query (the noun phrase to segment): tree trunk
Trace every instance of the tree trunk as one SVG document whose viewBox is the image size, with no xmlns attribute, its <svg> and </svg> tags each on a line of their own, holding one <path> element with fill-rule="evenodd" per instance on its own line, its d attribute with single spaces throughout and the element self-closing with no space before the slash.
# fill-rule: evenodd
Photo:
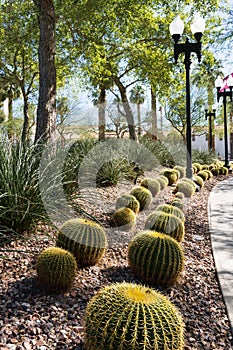
<svg viewBox="0 0 233 350">
<path fill-rule="evenodd" d="M 138 102 L 137 107 L 138 122 L 138 136 L 140 137 L 142 133 L 141 122 L 141 114 L 140 105 Z"/>
<path fill-rule="evenodd" d="M 21 139 L 22 143 L 25 143 L 25 141 L 28 141 L 29 137 L 29 131 L 30 127 L 29 122 L 28 105 L 28 99 L 25 93 L 23 93 L 24 105 L 23 109 L 24 113 L 24 117 L 23 128 L 21 136 Z"/>
<path fill-rule="evenodd" d="M 10 94 L 8 97 L 8 113 L 7 130 L 8 137 L 11 141 L 13 138 L 14 133 L 13 128 L 13 96 Z"/>
<path fill-rule="evenodd" d="M 156 94 L 152 86 L 151 88 L 151 117 L 152 135 L 152 139 L 158 140 L 157 121 L 157 107 Z"/>
<path fill-rule="evenodd" d="M 39 72 L 40 76 L 39 81 L 39 94 L 37 115 L 35 142 L 39 141 L 41 143 L 47 142 L 54 135 L 56 126 L 56 79 L 55 56 L 55 12 L 52 0 L 33 0 L 38 10 L 38 18 L 40 31 L 39 52 Z"/>
<path fill-rule="evenodd" d="M 130 106 L 127 96 L 126 89 L 119 79 L 118 77 L 113 77 L 113 79 L 115 83 L 119 89 L 121 97 L 121 99 L 126 116 L 129 131 L 129 135 L 130 139 L 134 140 L 138 139 L 137 138 L 135 130 L 134 118 L 133 113 Z"/>
<path fill-rule="evenodd" d="M 98 106 L 99 132 L 99 140 L 105 140 L 106 122 L 105 117 L 106 99 L 106 90 L 104 86 L 102 86 L 100 90 L 100 92 L 98 102 Z"/>
</svg>

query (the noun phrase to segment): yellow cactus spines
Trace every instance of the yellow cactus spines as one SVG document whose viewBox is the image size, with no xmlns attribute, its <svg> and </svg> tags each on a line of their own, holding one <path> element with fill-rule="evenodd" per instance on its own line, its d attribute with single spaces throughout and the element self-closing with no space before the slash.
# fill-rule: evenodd
<svg viewBox="0 0 233 350">
<path fill-rule="evenodd" d="M 158 181 L 160 185 L 160 189 L 163 190 L 167 185 L 168 187 L 168 179 L 164 176 L 162 175 L 158 177 L 157 176 L 156 181 Z"/>
<path fill-rule="evenodd" d="M 176 170 L 169 169 L 165 169 L 160 172 L 160 175 L 165 175 L 163 176 L 167 177 L 168 181 L 168 185 L 170 186 L 174 184 L 178 179 L 178 175 Z"/>
<path fill-rule="evenodd" d="M 152 285 L 166 287 L 174 285 L 184 268 L 184 256 L 183 251 L 179 243 L 171 237 L 155 231 L 145 231 L 134 236 L 129 245 L 128 254 L 129 264 L 134 274 L 142 281 Z"/>
<path fill-rule="evenodd" d="M 195 192 L 196 188 L 194 183 L 191 179 L 192 182 L 182 179 L 177 183 L 175 190 L 177 192 L 181 192 L 183 193 L 185 197 L 189 198 L 193 196 Z"/>
<path fill-rule="evenodd" d="M 164 203 L 165 204 L 161 204 L 157 206 L 155 210 L 162 211 L 166 213 L 172 214 L 176 216 L 182 220 L 183 221 L 185 220 L 185 216 L 182 210 L 180 210 L 180 209 L 168 204 Z"/>
<path fill-rule="evenodd" d="M 135 226 L 136 222 L 136 216 L 135 212 L 128 208 L 119 208 L 119 209 L 115 211 L 115 212 L 112 216 L 110 222 L 113 227 L 117 227 L 122 230 L 128 231 Z"/>
<path fill-rule="evenodd" d="M 116 209 L 123 208 L 123 207 L 128 208 L 132 210 L 137 214 L 139 212 L 140 206 L 139 202 L 138 201 L 134 196 L 128 194 L 124 194 L 117 198 L 116 203 Z"/>
<path fill-rule="evenodd" d="M 57 239 L 57 246 L 68 250 L 75 256 L 78 266 L 88 266 L 95 265 L 102 257 L 105 252 L 107 245 L 107 240 L 105 230 L 98 224 L 90 220 L 78 218 L 68 220 L 60 227 Z"/>
<path fill-rule="evenodd" d="M 39 286 L 42 287 L 49 292 L 56 294 L 66 292 L 70 290 L 73 284 L 77 269 L 76 261 L 73 255 L 69 252 L 63 249 L 56 247 L 47 248 L 40 253 L 37 259 L 36 267 L 37 275 L 37 281 Z"/>
<path fill-rule="evenodd" d="M 175 215 L 167 213 L 162 211 L 156 210 L 147 217 L 145 223 L 145 229 L 147 230 L 156 231 L 170 236 L 177 240 L 179 242 L 183 241 L 185 231 L 184 226 L 184 222 L 179 218 Z"/>
<path fill-rule="evenodd" d="M 96 296 L 91 299 L 87 306 L 85 324 L 85 350 L 150 350 L 154 349 L 165 350 L 182 350 L 184 346 L 184 323 L 181 315 L 176 307 L 171 303 L 167 297 L 152 289 L 139 285 L 128 283 L 116 283 L 101 289 Z"/>
<path fill-rule="evenodd" d="M 186 171 L 185 167 L 177 165 L 173 167 L 175 168 L 174 169 L 178 170 L 180 174 L 180 177 L 178 178 L 181 178 L 185 176 L 185 169 Z"/>
<path fill-rule="evenodd" d="M 152 195 L 150 191 L 142 186 L 136 186 L 138 187 L 134 187 L 130 193 L 130 195 L 133 195 L 138 201 L 140 205 L 140 209 L 139 210 L 141 211 L 145 209 L 148 209 L 152 202 Z"/>
<path fill-rule="evenodd" d="M 155 195 L 159 194 L 160 190 L 160 184 L 157 180 L 150 178 L 143 178 L 141 182 L 141 186 L 142 186 L 148 189 L 152 194 L 152 196 L 157 196 Z"/>
</svg>

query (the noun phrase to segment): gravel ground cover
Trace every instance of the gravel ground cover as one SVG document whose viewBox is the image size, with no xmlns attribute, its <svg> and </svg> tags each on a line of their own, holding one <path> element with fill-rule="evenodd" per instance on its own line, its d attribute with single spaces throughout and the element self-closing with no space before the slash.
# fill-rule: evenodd
<svg viewBox="0 0 233 350">
<path fill-rule="evenodd" d="M 49 228 L 45 227 L 33 237 L 27 237 L 0 247 L 0 272 L 1 276 L 0 295 L 0 350 L 28 350 L 32 349 L 39 350 L 53 349 L 62 350 L 78 350 L 85 349 L 84 338 L 84 319 L 86 306 L 91 297 L 103 286 L 113 282 L 129 281 L 139 283 L 128 268 L 127 253 L 127 243 L 134 234 L 144 229 L 145 218 L 158 204 L 171 201 L 174 197 L 172 193 L 173 187 L 166 187 L 154 200 L 150 209 L 137 215 L 137 226 L 129 233 L 115 231 L 110 240 L 109 246 L 104 257 L 98 265 L 91 267 L 79 269 L 72 292 L 62 295 L 49 295 L 36 287 L 36 276 L 35 265 L 37 254 L 47 247 L 54 245 L 55 235 Z M 180 280 L 174 287 L 160 291 L 167 295 L 182 313 L 186 327 L 185 342 L 185 350 L 232 350 L 232 335 L 224 303 L 218 283 L 211 247 L 208 223 L 207 207 L 209 194 L 212 188 L 220 181 L 227 178 L 223 176 L 206 181 L 203 189 L 186 202 L 185 209 L 185 238 L 182 244 L 186 256 L 185 270 Z M 107 188 L 99 191 L 103 199 L 107 204 L 108 212 L 103 212 L 98 205 L 92 207 L 92 211 L 107 229 L 110 215 L 114 208 L 116 197 L 121 193 L 129 193 L 132 184 L 125 183 L 113 188 Z"/>
</svg>

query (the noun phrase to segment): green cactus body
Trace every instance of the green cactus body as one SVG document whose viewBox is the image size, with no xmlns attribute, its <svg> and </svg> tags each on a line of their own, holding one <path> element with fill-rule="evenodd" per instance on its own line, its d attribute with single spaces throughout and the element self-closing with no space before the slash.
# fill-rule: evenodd
<svg viewBox="0 0 233 350">
<path fill-rule="evenodd" d="M 201 164 L 196 162 L 196 163 L 191 164 L 195 167 L 196 167 L 197 171 L 198 172 L 202 170 L 202 165 Z"/>
<path fill-rule="evenodd" d="M 155 231 L 146 231 L 138 234 L 132 239 L 129 245 L 128 254 L 129 264 L 136 277 L 143 281 L 155 286 L 159 286 L 166 287 L 174 285 L 184 268 L 184 256 L 183 251 L 179 243 L 171 237 Z"/>
<path fill-rule="evenodd" d="M 119 209 L 115 211 L 115 212 L 112 216 L 110 222 L 111 220 L 111 225 L 115 227 L 118 227 L 123 230 L 127 231 L 134 227 L 136 223 L 136 215 L 131 209 L 127 208 L 119 208 Z"/>
<path fill-rule="evenodd" d="M 37 275 L 37 281 L 39 286 L 44 288 L 49 292 L 56 294 L 66 292 L 70 290 L 73 284 L 77 270 L 77 266 L 75 258 L 71 253 L 61 248 L 55 247 L 47 248 L 40 253 L 37 259 L 36 267 Z"/>
<path fill-rule="evenodd" d="M 200 171 L 196 174 L 199 176 L 205 181 L 208 179 L 208 175 L 207 171 L 203 170 Z"/>
<path fill-rule="evenodd" d="M 165 204 L 161 204 L 157 206 L 155 210 L 158 211 L 162 211 L 166 213 L 172 214 L 176 216 L 183 221 L 185 220 L 185 218 L 184 213 L 180 209 L 168 204 L 164 203 Z"/>
<path fill-rule="evenodd" d="M 183 178 L 185 175 L 185 167 L 176 165 L 175 167 L 174 165 L 174 169 L 179 171 L 180 175 L 179 179 L 180 178 Z"/>
<path fill-rule="evenodd" d="M 160 190 L 163 190 L 168 184 L 168 179 L 164 176 L 160 175 L 162 176 L 157 177 L 156 180 L 157 181 L 159 182 L 160 186 Z"/>
<path fill-rule="evenodd" d="M 203 188 L 204 184 L 204 182 L 202 178 L 199 176 L 197 175 L 195 176 L 193 181 L 201 188 Z"/>
<path fill-rule="evenodd" d="M 176 307 L 170 301 L 167 297 L 152 289 L 141 285 L 126 283 L 116 283 L 101 289 L 96 296 L 91 299 L 87 306 L 85 324 L 85 350 L 150 350 L 154 349 L 163 350 L 182 350 L 184 346 L 184 323 L 180 314 Z"/>
<path fill-rule="evenodd" d="M 218 171 L 219 169 L 219 175 L 227 175 L 229 171 L 227 167 L 222 166 L 220 167 L 219 167 Z"/>
<path fill-rule="evenodd" d="M 160 191 L 160 183 L 156 180 L 149 178 L 143 178 L 141 182 L 141 186 L 142 186 L 148 189 L 152 194 L 152 196 L 156 196 Z"/>
<path fill-rule="evenodd" d="M 194 174 L 198 172 L 198 170 L 196 166 L 194 165 L 192 165 L 192 171 Z"/>
<path fill-rule="evenodd" d="M 141 186 L 136 186 L 138 187 L 133 188 L 129 195 L 131 195 L 135 196 L 138 201 L 140 205 L 140 211 L 144 210 L 145 209 L 149 208 L 152 202 L 152 196 L 151 192 L 147 189 Z"/>
<path fill-rule="evenodd" d="M 183 221 L 176 216 L 175 215 L 166 213 L 162 211 L 157 210 L 152 213 L 146 218 L 145 225 L 145 229 L 148 230 L 156 231 L 170 236 L 177 240 L 179 242 L 183 241 L 184 235 L 184 225 Z"/>
<path fill-rule="evenodd" d="M 161 171 L 160 175 L 164 175 L 163 176 L 167 177 L 168 181 L 168 185 L 170 186 L 174 184 L 178 179 L 178 177 L 176 171 L 175 171 L 171 169 L 166 169 L 162 171 Z"/>
<path fill-rule="evenodd" d="M 182 179 L 182 180 L 179 181 L 176 186 L 176 190 L 177 192 L 181 192 L 185 195 L 184 196 L 189 198 L 193 196 L 195 192 L 195 187 L 194 183 L 189 183 L 189 182 Z"/>
<path fill-rule="evenodd" d="M 140 206 L 140 205 L 138 201 L 134 196 L 126 194 L 124 194 L 117 198 L 116 203 L 116 209 L 123 208 L 128 208 L 132 210 L 137 214 L 139 212 Z"/>
<path fill-rule="evenodd" d="M 184 205 L 183 201 L 177 198 L 176 200 L 175 198 L 175 200 L 171 202 L 171 205 L 175 207 L 181 209 L 179 210 L 183 210 L 184 209 Z"/>
<path fill-rule="evenodd" d="M 212 168 L 211 171 L 214 176 L 218 176 L 219 174 L 219 168 Z"/>
<path fill-rule="evenodd" d="M 74 255 L 79 266 L 89 266 L 94 265 L 100 260 L 104 253 L 106 249 L 107 243 L 106 234 L 104 230 L 101 226 L 94 222 L 84 219 L 79 218 L 75 219 L 71 219 L 66 221 L 60 228 L 57 239 L 57 246 L 68 250 Z"/>
<path fill-rule="evenodd" d="M 183 193 L 182 192 L 178 192 L 175 194 L 175 198 L 178 199 L 184 199 L 185 197 Z"/>
</svg>

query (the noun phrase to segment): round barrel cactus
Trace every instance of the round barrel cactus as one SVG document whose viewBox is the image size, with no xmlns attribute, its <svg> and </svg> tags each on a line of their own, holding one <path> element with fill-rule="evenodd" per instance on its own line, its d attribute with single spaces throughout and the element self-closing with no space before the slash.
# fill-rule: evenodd
<svg viewBox="0 0 233 350">
<path fill-rule="evenodd" d="M 151 205 L 152 201 L 152 196 L 151 192 L 147 189 L 141 186 L 136 186 L 138 187 L 134 187 L 130 193 L 130 195 L 131 195 L 135 196 L 138 201 L 140 205 L 140 211 L 141 211 L 148 208 Z"/>
<path fill-rule="evenodd" d="M 143 281 L 155 286 L 168 287 L 174 285 L 184 268 L 184 253 L 179 243 L 171 237 L 155 231 L 145 231 L 147 232 L 140 233 L 133 237 L 129 245 L 128 253 L 129 265 L 136 277 Z"/>
<path fill-rule="evenodd" d="M 184 229 L 184 225 L 183 221 L 176 216 L 162 211 L 157 210 L 152 213 L 146 218 L 145 225 L 145 229 L 148 230 L 156 231 L 170 236 L 177 240 L 179 242 L 183 240 L 185 231 Z"/>
<path fill-rule="evenodd" d="M 168 180 L 168 185 L 170 186 L 174 184 L 178 179 L 177 173 L 176 170 L 168 169 L 166 169 L 162 171 L 161 170 L 160 175 L 161 175 L 165 176 Z"/>
<path fill-rule="evenodd" d="M 156 196 L 160 191 L 160 184 L 157 180 L 149 178 L 143 178 L 141 182 L 141 186 L 142 186 L 148 189 L 152 194 L 152 196 Z"/>
<path fill-rule="evenodd" d="M 185 198 L 184 194 L 182 192 L 178 192 L 175 194 L 175 198 L 177 199 L 181 199 L 181 200 Z"/>
<path fill-rule="evenodd" d="M 209 175 L 208 174 L 206 170 L 202 170 L 198 172 L 197 175 L 201 177 L 204 181 L 208 180 Z"/>
<path fill-rule="evenodd" d="M 90 220 L 79 218 L 75 218 L 66 221 L 60 228 L 57 239 L 57 246 L 68 250 L 74 255 L 79 266 L 89 266 L 94 265 L 100 260 L 104 253 L 106 249 L 107 243 L 106 234 L 103 228 L 98 224 Z"/>
<path fill-rule="evenodd" d="M 174 169 L 179 171 L 180 175 L 180 179 L 181 178 L 185 176 L 185 169 L 186 171 L 185 167 L 177 165 L 173 167 L 175 168 Z"/>
<path fill-rule="evenodd" d="M 171 202 L 171 204 L 172 206 L 180 209 L 180 210 L 184 210 L 184 201 L 183 203 L 182 199 L 176 198 L 178 199 L 173 199 L 175 200 Z"/>
<path fill-rule="evenodd" d="M 219 174 L 219 168 L 215 167 L 217 168 L 212 168 L 211 171 L 214 176 L 218 176 Z"/>
<path fill-rule="evenodd" d="M 170 349 L 177 350 L 182 350 L 184 345 L 184 323 L 181 315 L 175 306 L 168 298 L 157 291 L 147 287 L 135 284 L 125 283 L 117 283 L 105 287 L 98 292 L 90 301 L 87 305 L 85 323 L 85 338 L 84 342 L 86 350 L 150 350 L 155 349 L 166 350 Z"/>
<path fill-rule="evenodd" d="M 131 209 L 127 208 L 119 208 L 119 209 L 115 211 L 115 212 L 112 216 L 110 221 L 112 226 L 116 227 L 120 227 L 119 228 L 127 231 L 134 227 L 136 223 L 136 214 Z"/>
<path fill-rule="evenodd" d="M 198 175 L 194 176 L 194 177 L 193 181 L 201 188 L 203 188 L 204 184 L 204 180 L 199 176 Z"/>
<path fill-rule="evenodd" d="M 185 195 L 184 196 L 189 198 L 193 196 L 195 192 L 196 188 L 194 184 L 188 181 L 186 181 L 182 179 L 177 184 L 175 190 L 177 192 L 181 192 Z"/>
<path fill-rule="evenodd" d="M 138 201 L 134 196 L 128 194 L 124 194 L 117 198 L 116 203 L 116 209 L 123 208 L 128 208 L 132 210 L 137 214 L 139 211 L 140 205 Z"/>
<path fill-rule="evenodd" d="M 47 248 L 40 253 L 37 259 L 36 265 L 37 277 L 38 286 L 42 287 L 48 291 L 55 294 L 69 291 L 73 284 L 77 270 L 77 266 L 75 258 L 70 252 L 61 248 L 55 247 Z"/>
<path fill-rule="evenodd" d="M 162 211 L 166 213 L 173 214 L 179 218 L 183 221 L 185 220 L 185 217 L 183 211 L 178 208 L 175 207 L 171 205 L 164 203 L 165 204 L 161 204 L 157 206 L 155 210 Z"/>
<path fill-rule="evenodd" d="M 192 164 L 196 169 L 196 172 L 198 172 L 202 170 L 202 165 L 200 163 L 196 162 Z"/>
</svg>

